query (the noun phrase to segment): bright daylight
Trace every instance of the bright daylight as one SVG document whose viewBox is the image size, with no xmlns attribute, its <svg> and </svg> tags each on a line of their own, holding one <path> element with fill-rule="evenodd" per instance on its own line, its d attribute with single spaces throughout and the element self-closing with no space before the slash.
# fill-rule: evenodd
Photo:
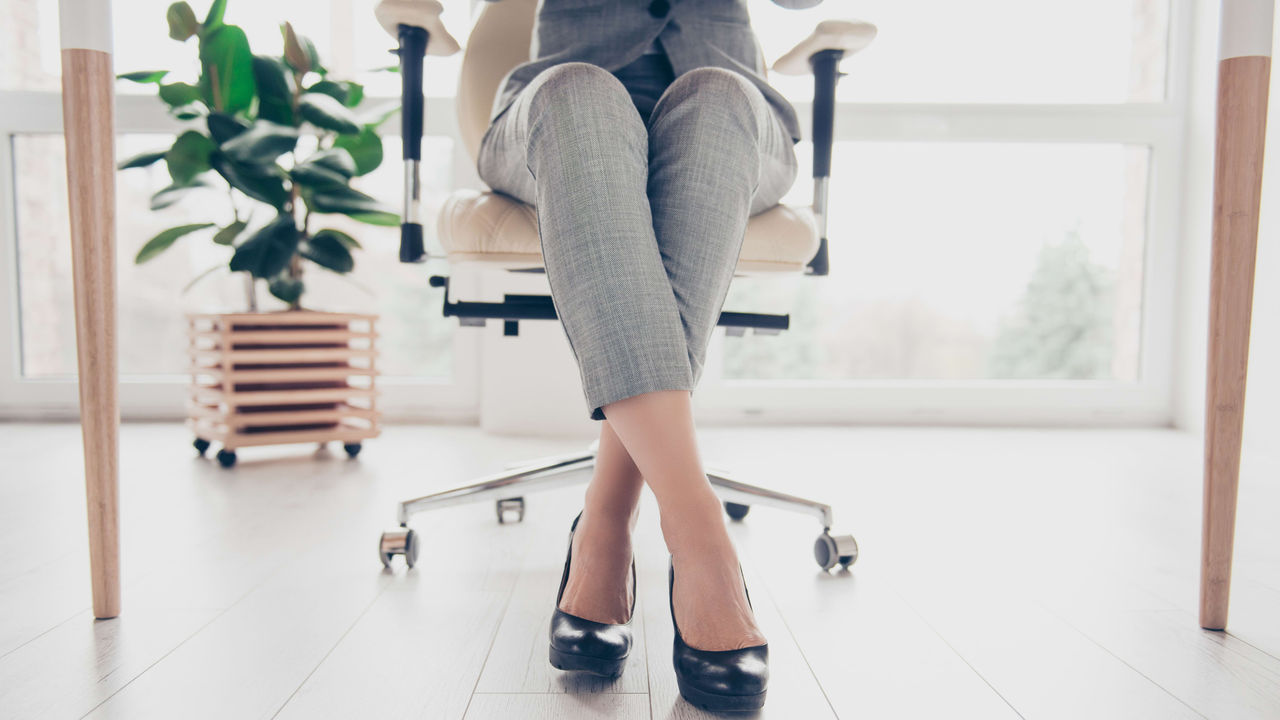
<svg viewBox="0 0 1280 720">
<path fill-rule="evenodd" d="M 347 0 L 5 0 L 0 13 L 0 607 L 0 719 L 244 719 L 1151 718 L 1280 718 L 1280 451 L 1280 238 L 1274 0 Z"/>
</svg>

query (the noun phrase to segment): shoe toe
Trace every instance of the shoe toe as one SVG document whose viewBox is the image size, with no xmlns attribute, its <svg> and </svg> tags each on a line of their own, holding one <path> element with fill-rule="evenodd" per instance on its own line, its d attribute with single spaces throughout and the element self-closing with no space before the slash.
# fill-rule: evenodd
<svg viewBox="0 0 1280 720">
<path fill-rule="evenodd" d="M 731 651 L 701 651 L 685 646 L 677 649 L 675 660 L 677 673 L 700 690 L 717 695 L 757 695 L 766 691 L 769 677 L 767 653 L 767 646 L 763 646 Z"/>
<path fill-rule="evenodd" d="M 557 608 L 553 613 L 551 628 L 551 643 L 558 650 L 568 654 L 607 659 L 618 659 L 626 657 L 631 649 L 632 635 L 629 625 L 600 623 L 565 613 Z"/>
</svg>

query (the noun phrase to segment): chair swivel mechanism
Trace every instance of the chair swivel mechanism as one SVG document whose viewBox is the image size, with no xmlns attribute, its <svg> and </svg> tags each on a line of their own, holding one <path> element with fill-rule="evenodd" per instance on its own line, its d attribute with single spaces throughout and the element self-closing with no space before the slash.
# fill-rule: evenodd
<svg viewBox="0 0 1280 720">
<path fill-rule="evenodd" d="M 829 272 L 826 226 L 828 184 L 831 162 L 836 87 L 841 59 L 866 47 L 876 35 L 876 27 L 863 21 L 820 21 L 814 33 L 773 64 L 776 73 L 814 75 L 813 144 L 814 199 L 812 207 L 776 206 L 750 219 L 734 276 L 788 273 L 823 276 Z M 439 22 L 440 5 L 432 0 L 382 0 L 376 11 L 381 24 L 397 41 L 403 87 L 402 126 L 405 169 L 405 188 L 400 260 L 409 263 L 425 261 L 418 174 L 423 123 L 422 79 L 424 54 L 449 55 L 459 46 Z M 461 190 L 452 194 L 438 215 L 437 233 L 451 267 L 473 264 L 516 272 L 544 272 L 535 209 L 500 193 Z M 399 554 L 412 569 L 419 554 L 417 534 L 408 526 L 414 515 L 432 509 L 482 501 L 494 501 L 498 522 L 523 520 L 525 494 L 583 482 L 595 462 L 598 440 L 582 451 L 521 462 L 464 486 L 403 501 L 398 508 L 398 527 L 381 534 L 378 554 L 385 567 Z M 461 137 L 473 163 L 489 120 L 489 112 L 501 79 L 517 64 L 527 59 L 537 0 L 508 0 L 484 4 L 470 35 L 461 68 L 456 106 Z M 833 534 L 833 512 L 829 505 L 741 482 L 725 471 L 708 469 L 707 477 L 732 519 L 741 521 L 752 506 L 761 505 L 812 515 L 823 527 L 814 547 L 814 557 L 823 569 L 850 566 L 859 556 L 853 536 Z M 431 276 L 431 285 L 444 289 L 443 314 L 467 326 L 482 326 L 490 319 L 504 322 L 504 335 L 516 336 L 521 321 L 558 319 L 550 295 L 506 295 L 502 303 L 451 300 L 447 276 Z M 717 322 L 731 335 L 743 335 L 748 328 L 770 335 L 789 328 L 789 316 L 724 311 Z"/>
</svg>

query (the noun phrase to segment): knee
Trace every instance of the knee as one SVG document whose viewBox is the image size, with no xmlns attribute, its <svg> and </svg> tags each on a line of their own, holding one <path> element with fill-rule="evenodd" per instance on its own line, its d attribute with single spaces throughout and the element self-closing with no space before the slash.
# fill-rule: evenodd
<svg viewBox="0 0 1280 720">
<path fill-rule="evenodd" d="M 655 109 L 655 115 L 663 110 L 664 106 L 685 105 L 723 109 L 727 112 L 749 116 L 757 110 L 758 105 L 764 102 L 761 92 L 754 84 L 740 74 L 720 67 L 700 67 L 685 73 L 676 78 L 664 93 Z"/>
<path fill-rule="evenodd" d="M 636 129 L 643 133 L 643 124 L 626 88 L 613 74 L 596 65 L 580 62 L 569 62 L 555 65 L 539 73 L 530 84 L 529 90 L 532 94 L 530 109 L 534 116 L 569 120 L 558 125 L 589 131 L 593 128 L 612 127 L 615 132 Z"/>
</svg>

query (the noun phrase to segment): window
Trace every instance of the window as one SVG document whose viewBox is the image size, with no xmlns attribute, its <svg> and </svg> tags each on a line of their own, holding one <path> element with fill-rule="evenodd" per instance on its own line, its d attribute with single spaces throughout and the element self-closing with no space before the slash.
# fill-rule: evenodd
<svg viewBox="0 0 1280 720">
<path fill-rule="evenodd" d="M 57 3 L 18 0 L 0 5 L 0 228 L 9 295 L 0 301 L 17 323 L 0 323 L 9 352 L 0 364 L 5 405 L 74 407 L 75 337 L 66 201 L 64 140 L 58 132 L 61 108 Z M 168 182 L 163 164 L 117 174 L 117 245 L 119 353 L 124 411 L 167 412 L 179 407 L 187 363 L 184 312 L 235 312 L 248 306 L 243 278 L 224 269 L 230 251 L 193 234 L 164 254 L 140 267 L 132 259 L 143 243 L 165 227 L 229 217 L 228 195 L 214 190 L 197 192 L 161 212 L 148 210 L 150 195 Z M 427 276 L 448 269 L 441 260 L 409 266 L 398 262 L 399 229 L 360 224 L 341 216 L 327 215 L 320 226 L 341 228 L 362 242 L 353 274 L 342 277 L 308 265 L 306 307 L 379 313 L 382 383 L 396 390 L 384 393 L 383 404 L 393 412 L 422 414 L 443 405 L 450 416 L 474 411 L 477 340 L 438 315 L 442 292 L 427 283 Z M 394 45 L 372 18 L 371 3 L 337 1 L 326 3 L 280 0 L 254 3 L 231 1 L 227 19 L 245 28 L 255 52 L 280 52 L 280 22 L 287 19 L 315 42 L 331 71 L 363 82 L 370 97 L 398 102 L 398 75 L 376 71 L 397 61 L 387 50 Z M 116 72 L 173 67 L 175 78 L 194 81 L 193 48 L 168 39 L 165 12 L 172 0 L 136 0 L 113 3 Z M 168 116 L 151 87 L 117 83 L 117 158 L 167 147 L 183 126 Z M 435 120 L 424 139 L 422 167 L 424 210 L 432 214 L 457 185 L 457 142 L 443 120 Z M 359 189 L 395 203 L 401 195 L 400 147 L 394 120 L 384 125 L 384 163 L 377 171 L 358 180 Z M 452 96 L 458 59 L 434 63 L 427 89 L 432 96 Z M 465 4 L 450 3 L 451 25 L 465 31 L 468 24 Z M 262 309 L 284 307 L 260 286 L 256 295 Z M 428 249 L 441 256 L 433 223 L 427 222 Z M 192 2 L 199 15 L 208 3 Z"/>
<path fill-rule="evenodd" d="M 830 221 L 832 275 L 780 284 L 768 278 L 741 278 L 733 284 L 726 306 L 763 312 L 781 306 L 794 306 L 790 331 L 774 336 L 749 335 L 725 341 L 725 378 L 831 380 L 874 379 L 1044 379 L 1133 381 L 1137 380 L 1148 157 L 1147 147 L 1113 144 L 842 142 L 836 149 L 831 194 L 845 200 L 832 206 Z"/>
<path fill-rule="evenodd" d="M 751 8 L 767 58 L 775 58 L 808 32 L 819 17 L 862 17 L 878 25 L 878 37 L 867 50 L 843 62 L 829 218 L 831 273 L 828 277 L 738 278 L 730 289 L 725 309 L 790 314 L 792 327 L 779 335 L 716 336 L 700 394 L 702 404 L 719 416 L 919 421 L 923 418 L 1000 421 L 1016 418 L 1139 421 L 1168 418 L 1173 274 L 1184 121 L 1182 62 L 1188 3 L 1165 0 L 1089 0 L 1079 3 L 978 0 L 968 3 L 865 0 L 855 7 L 831 2 L 797 14 L 760 1 Z M 774 77 L 774 83 L 792 99 L 812 98 L 812 79 Z M 812 183 L 801 180 L 785 202 L 808 204 Z M 796 148 L 806 170 L 811 146 Z"/>
<path fill-rule="evenodd" d="M 860 0 L 855 4 L 829 0 L 811 11 L 787 11 L 767 2 L 752 2 L 752 12 L 767 59 L 778 57 L 811 31 L 816 18 L 863 18 L 876 24 L 879 35 L 869 50 L 845 66 L 849 76 L 839 89 L 840 100 L 863 103 L 1008 103 L 1023 104 L 1160 102 L 1166 96 L 1170 0 L 1078 0 L 1073 3 L 1043 0 L 920 0 L 908 3 L 891 0 Z M 803 79 L 784 78 L 776 81 L 789 97 L 811 97 L 811 85 Z"/>
<path fill-rule="evenodd" d="M 183 238 L 169 251 L 141 266 L 132 260 L 144 242 L 165 228 L 192 222 L 231 221 L 210 214 L 208 207 L 228 207 L 225 192 L 199 189 L 179 203 L 155 212 L 147 210 L 150 196 L 169 181 L 162 164 L 117 174 L 117 253 L 121 375 L 180 375 L 186 371 L 186 323 L 180 310 L 236 313 L 249 307 L 243 277 L 225 270 L 231 249 L 212 244 L 204 234 Z M 68 378 L 76 373 L 74 314 L 70 273 L 70 245 L 66 238 L 65 151 L 61 134 L 15 135 L 12 155 L 18 178 L 16 197 L 22 373 L 25 378 Z M 380 369 L 385 375 L 446 380 L 451 376 L 453 326 L 423 311 L 439 302 L 439 292 L 427 286 L 424 273 L 441 271 L 437 259 L 425 266 L 405 266 L 398 261 L 399 229 L 364 225 L 340 216 L 328 215 L 313 219 L 316 228 L 333 227 L 351 235 L 363 244 L 353 273 L 342 277 L 308 265 L 306 307 L 321 310 L 375 312 L 379 314 Z M 437 208 L 451 189 L 451 139 L 432 138 L 424 144 L 424 206 L 429 210 Z M 390 160 L 361 181 L 360 188 L 376 196 L 393 197 L 400 191 L 399 142 L 391 137 L 384 145 Z M 127 134 L 117 138 L 118 156 L 126 157 L 172 144 L 173 135 Z M 262 309 L 284 308 L 260 286 L 255 294 Z M 214 267 L 221 268 L 206 277 L 202 273 Z"/>
<path fill-rule="evenodd" d="M 832 273 L 829 277 L 740 278 L 731 286 L 725 309 L 791 313 L 792 328 L 778 336 L 716 337 L 698 395 L 700 405 L 727 416 L 780 414 L 812 419 L 976 418 L 1002 420 L 1032 416 L 1053 420 L 1098 416 L 1150 420 L 1167 418 L 1174 288 L 1172 281 L 1185 121 L 1185 60 L 1191 0 L 971 0 L 826 2 L 808 11 L 787 11 L 766 0 L 748 0 L 764 55 L 775 60 L 824 18 L 862 17 L 880 28 L 875 44 L 843 64 L 829 228 Z M 0 359 L 1 404 L 74 406 L 74 348 L 60 117 L 57 4 L 38 0 L 0 2 L 0 272 L 15 280 L 0 303 L 0 333 L 12 351 Z M 163 179 L 135 169 L 118 175 L 121 350 L 125 408 L 174 408 L 146 388 L 180 397 L 183 364 L 180 311 L 243 308 L 244 288 L 222 271 L 181 292 L 192 277 L 224 260 L 225 250 L 193 236 L 149 265 L 135 266 L 131 258 L 146 237 L 198 213 L 184 203 L 154 214 L 145 201 Z M 429 390 L 393 394 L 407 407 L 433 401 L 475 410 L 480 334 L 439 316 L 440 291 L 424 281 L 448 265 L 405 266 L 396 261 L 396 230 L 354 224 L 364 248 L 351 281 L 314 270 L 307 276 L 326 306 L 379 311 L 387 381 Z M 227 18 L 245 28 L 255 49 L 275 51 L 286 18 L 315 42 L 331 70 L 364 83 L 368 97 L 396 99 L 399 76 L 373 70 L 394 64 L 390 41 L 372 17 L 373 0 L 231 0 Z M 429 214 L 452 189 L 477 183 L 454 130 L 452 100 L 460 58 L 431 58 L 426 79 L 428 122 L 423 168 Z M 164 14 L 171 0 L 115 0 L 116 70 L 183 66 L 192 52 L 167 38 Z M 162 146 L 180 129 L 145 86 L 119 85 L 118 156 Z M 394 201 L 402 192 L 396 138 L 387 137 L 387 161 L 361 188 Z M 476 0 L 445 2 L 445 23 L 460 40 L 466 37 Z M 812 80 L 774 75 L 773 82 L 808 117 Z M 786 202 L 808 204 L 812 187 L 804 172 Z M 803 141 L 796 149 L 806 170 L 811 146 Z M 208 2 L 191 0 L 200 15 Z"/>
</svg>

